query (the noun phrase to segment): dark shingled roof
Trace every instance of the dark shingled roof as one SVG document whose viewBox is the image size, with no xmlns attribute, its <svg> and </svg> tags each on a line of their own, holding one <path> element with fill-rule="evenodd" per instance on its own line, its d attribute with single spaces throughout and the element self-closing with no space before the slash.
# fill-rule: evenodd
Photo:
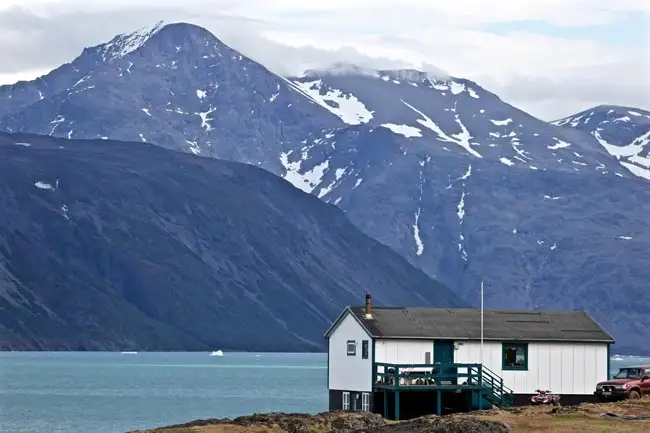
<svg viewBox="0 0 650 433">
<path fill-rule="evenodd" d="M 395 308 L 373 307 L 371 319 L 365 319 L 363 306 L 349 309 L 373 337 L 382 338 L 429 339 L 479 340 L 481 335 L 480 309 Z M 506 341 L 543 341 L 614 342 L 613 338 L 585 312 L 577 311 L 528 311 L 484 310 L 484 339 Z"/>
</svg>

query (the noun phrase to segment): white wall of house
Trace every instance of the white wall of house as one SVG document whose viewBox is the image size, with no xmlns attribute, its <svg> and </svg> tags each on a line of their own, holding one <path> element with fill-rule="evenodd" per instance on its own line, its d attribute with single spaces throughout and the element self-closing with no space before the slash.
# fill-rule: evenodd
<svg viewBox="0 0 650 433">
<path fill-rule="evenodd" d="M 502 342 L 484 342 L 483 355 L 483 364 L 495 373 L 503 378 L 504 384 L 518 394 L 534 394 L 536 389 L 550 389 L 553 393 L 566 394 L 592 394 L 598 382 L 607 380 L 607 345 L 602 343 L 551 343 L 537 342 L 528 344 L 528 367 L 526 371 L 502 370 Z M 453 356 L 456 363 L 480 363 L 480 341 L 459 341 L 459 347 Z"/>
<path fill-rule="evenodd" d="M 528 344 L 528 369 L 524 371 L 502 369 L 503 348 L 501 342 L 485 341 L 483 351 L 483 364 L 504 380 L 504 384 L 518 394 L 534 394 L 536 389 L 549 389 L 555 393 L 588 395 L 593 393 L 598 382 L 607 380 L 607 345 L 602 343 L 556 343 L 532 342 Z M 431 340 L 399 340 L 377 340 L 375 344 L 375 361 L 380 362 L 404 364 L 424 364 L 427 351 L 433 360 L 434 342 Z M 458 348 L 454 353 L 454 363 L 480 363 L 481 359 L 480 341 L 457 341 Z"/>
<path fill-rule="evenodd" d="M 366 333 L 364 329 L 351 314 L 347 314 L 335 329 L 330 336 L 328 349 L 329 363 L 329 373 L 328 381 L 330 390 L 337 390 L 367 392 L 372 391 L 372 361 L 373 357 L 371 337 Z M 356 352 L 355 356 L 348 356 L 347 351 L 347 344 L 348 340 L 355 340 Z M 362 340 L 368 340 L 368 359 L 362 359 Z"/>
<path fill-rule="evenodd" d="M 433 351 L 434 343 L 430 340 L 377 340 L 375 343 L 376 362 L 408 364 L 425 364 L 425 353 L 429 352 L 433 361 Z"/>
</svg>

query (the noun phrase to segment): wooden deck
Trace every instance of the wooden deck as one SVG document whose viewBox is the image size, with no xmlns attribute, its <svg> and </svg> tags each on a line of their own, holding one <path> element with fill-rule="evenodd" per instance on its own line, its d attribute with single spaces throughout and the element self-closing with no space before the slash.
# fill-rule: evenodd
<svg viewBox="0 0 650 433">
<path fill-rule="evenodd" d="M 395 392 L 395 419 L 399 420 L 399 393 L 419 390 L 436 392 L 437 414 L 441 416 L 443 392 L 448 391 L 454 391 L 458 392 L 469 391 L 475 396 L 478 402 L 478 407 L 482 407 L 484 399 L 492 404 L 502 407 L 511 406 L 513 401 L 513 392 L 503 384 L 503 379 L 481 364 L 407 364 L 373 363 L 373 369 L 374 391 Z M 386 405 L 387 399 L 384 393 L 384 417 L 388 411 Z"/>
</svg>

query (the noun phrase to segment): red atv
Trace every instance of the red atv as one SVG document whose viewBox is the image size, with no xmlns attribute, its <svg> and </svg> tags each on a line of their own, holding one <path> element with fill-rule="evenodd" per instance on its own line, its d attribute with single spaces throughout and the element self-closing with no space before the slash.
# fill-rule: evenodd
<svg viewBox="0 0 650 433">
<path fill-rule="evenodd" d="M 536 405 L 547 404 L 551 404 L 555 406 L 559 405 L 560 399 L 559 395 L 550 394 L 551 390 L 541 390 L 539 389 L 535 391 L 539 394 L 531 397 L 531 403 Z"/>
</svg>

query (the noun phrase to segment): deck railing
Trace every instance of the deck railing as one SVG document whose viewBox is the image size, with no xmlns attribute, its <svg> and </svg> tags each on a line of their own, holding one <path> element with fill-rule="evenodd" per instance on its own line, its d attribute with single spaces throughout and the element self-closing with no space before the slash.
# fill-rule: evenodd
<svg viewBox="0 0 650 433">
<path fill-rule="evenodd" d="M 502 378 L 485 366 L 481 366 L 482 372 L 481 378 L 483 379 L 479 382 L 484 389 L 484 394 L 489 401 L 498 406 L 503 407 L 511 407 L 514 403 L 514 394 L 512 389 L 504 385 Z"/>
<path fill-rule="evenodd" d="M 503 407 L 511 406 L 514 402 L 513 391 L 504 384 L 501 377 L 481 364 L 440 363 L 432 364 L 407 364 L 375 363 L 373 367 L 373 386 L 377 389 L 404 390 L 413 389 L 456 390 L 460 389 L 475 390 L 493 404 Z"/>
</svg>

